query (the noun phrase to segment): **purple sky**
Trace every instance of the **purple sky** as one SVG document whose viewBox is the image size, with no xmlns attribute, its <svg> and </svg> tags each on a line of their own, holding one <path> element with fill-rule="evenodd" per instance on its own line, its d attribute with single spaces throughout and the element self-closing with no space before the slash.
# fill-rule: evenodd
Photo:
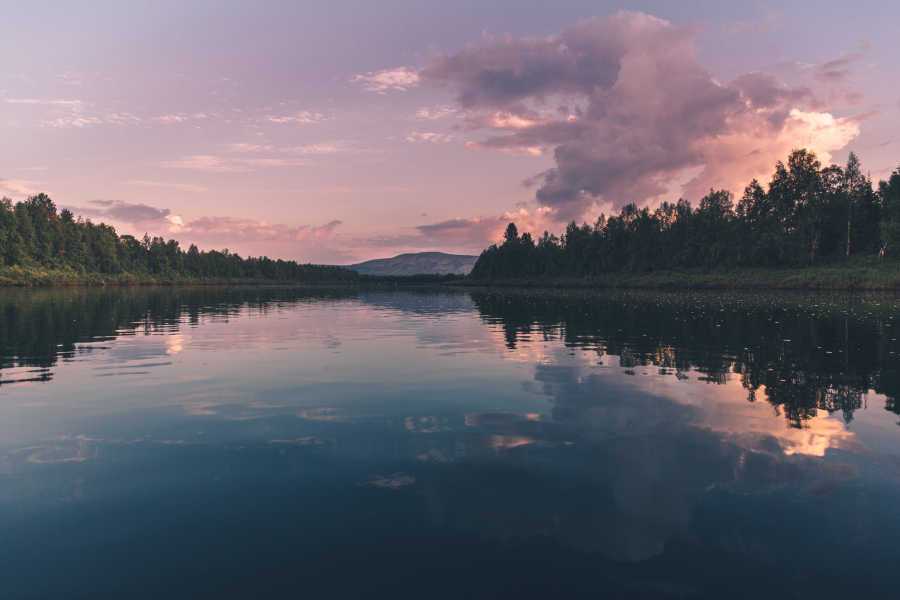
<svg viewBox="0 0 900 600">
<path fill-rule="evenodd" d="M 795 147 L 811 147 L 824 159 L 842 162 L 855 150 L 874 179 L 883 178 L 900 163 L 900 44 L 896 32 L 900 8 L 887 2 L 782 2 L 771 5 L 695 1 L 616 4 L 601 2 L 310 2 L 17 2 L 0 0 L 0 136 L 0 194 L 18 200 L 42 190 L 80 215 L 114 224 L 121 233 L 158 234 L 209 247 L 316 262 L 343 263 L 422 249 L 477 253 L 513 218 L 524 229 L 559 231 L 566 219 L 588 220 L 632 201 L 650 205 L 684 196 L 695 202 L 711 185 L 739 192 L 752 176 L 768 178 L 775 161 Z"/>
</svg>

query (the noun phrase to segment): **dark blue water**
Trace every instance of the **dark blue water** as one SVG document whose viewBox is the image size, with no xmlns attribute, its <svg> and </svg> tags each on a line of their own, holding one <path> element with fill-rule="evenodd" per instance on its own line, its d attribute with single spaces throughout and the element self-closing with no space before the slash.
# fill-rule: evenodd
<svg viewBox="0 0 900 600">
<path fill-rule="evenodd" d="M 0 598 L 510 597 L 693 598 L 895 598 L 900 580 L 900 345 L 897 340 L 900 301 L 893 297 L 407 292 L 247 289 L 0 291 Z"/>
</svg>

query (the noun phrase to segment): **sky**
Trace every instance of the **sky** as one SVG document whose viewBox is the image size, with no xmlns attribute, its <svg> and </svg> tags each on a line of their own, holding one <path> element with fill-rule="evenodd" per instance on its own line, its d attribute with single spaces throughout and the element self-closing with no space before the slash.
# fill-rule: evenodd
<svg viewBox="0 0 900 600">
<path fill-rule="evenodd" d="M 696 203 L 710 187 L 728 189 L 738 196 L 753 176 L 766 183 L 776 162 L 798 147 L 812 148 L 824 163 L 843 162 L 853 150 L 876 182 L 900 165 L 900 51 L 900 4 L 887 2 L 670 2 L 394 1 L 89 1 L 80 3 L 0 0 L 0 194 L 18 200 L 42 191 L 80 216 L 114 225 L 120 233 L 160 235 L 200 246 L 317 263 L 344 264 L 401 253 L 432 250 L 475 254 L 498 238 L 511 219 L 524 231 L 558 232 L 571 220 L 590 222 L 631 202 L 650 206 L 684 197 Z"/>
</svg>

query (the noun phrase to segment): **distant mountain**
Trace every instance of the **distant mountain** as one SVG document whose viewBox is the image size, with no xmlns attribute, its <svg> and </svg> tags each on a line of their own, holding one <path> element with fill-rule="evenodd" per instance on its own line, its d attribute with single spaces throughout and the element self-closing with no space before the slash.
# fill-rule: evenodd
<svg viewBox="0 0 900 600">
<path fill-rule="evenodd" d="M 424 274 L 452 274 L 465 275 L 470 272 L 478 257 L 473 255 L 460 255 L 437 252 L 423 252 L 402 254 L 392 258 L 376 259 L 346 266 L 363 275 L 393 276 L 404 276 Z"/>
</svg>

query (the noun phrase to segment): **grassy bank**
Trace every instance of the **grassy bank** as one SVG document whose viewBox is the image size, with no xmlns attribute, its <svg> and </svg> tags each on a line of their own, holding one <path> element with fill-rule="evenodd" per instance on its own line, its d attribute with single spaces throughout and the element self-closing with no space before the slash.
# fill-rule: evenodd
<svg viewBox="0 0 900 600">
<path fill-rule="evenodd" d="M 138 275 L 129 273 L 109 274 L 82 272 L 69 269 L 49 269 L 42 267 L 22 266 L 14 266 L 0 267 L 0 287 L 53 287 L 76 286 L 143 286 L 192 285 L 220 285 L 224 284 L 267 285 L 300 284 L 305 282 L 285 281 L 266 279 L 238 278 L 206 278 L 202 277 Z M 351 285 L 356 282 L 329 282 L 314 282 L 318 285 Z"/>
<path fill-rule="evenodd" d="M 896 262 L 882 262 L 876 259 L 857 259 L 834 264 L 803 268 L 738 268 L 714 270 L 672 270 L 637 273 L 609 273 L 594 277 L 582 278 L 549 278 L 478 280 L 455 281 L 455 285 L 556 288 L 601 288 L 678 290 L 900 290 L 900 265 Z"/>
<path fill-rule="evenodd" d="M 317 281 L 206 277 L 191 277 L 175 275 L 162 276 L 138 275 L 129 273 L 107 274 L 85 272 L 69 269 L 49 269 L 38 266 L 16 266 L 0 267 L 0 287 L 46 287 L 87 286 L 91 287 L 114 286 L 158 286 L 181 285 L 259 285 L 270 286 L 293 285 L 338 286 L 359 286 L 383 288 L 402 287 L 420 287 L 435 286 L 456 280 L 458 276 L 438 275 L 388 276 L 361 276 L 357 279 L 339 280 L 332 281 L 326 280 Z"/>
<path fill-rule="evenodd" d="M 374 277 L 365 275 L 356 281 L 311 282 L 316 285 L 357 285 L 381 287 L 444 285 L 457 286 L 580 289 L 608 288 L 621 289 L 670 290 L 885 290 L 900 291 L 900 263 L 874 259 L 859 259 L 821 266 L 802 268 L 740 268 L 709 270 L 671 270 L 636 273 L 615 272 L 587 278 L 544 278 L 483 280 L 450 276 Z M 205 278 L 178 276 L 153 276 L 125 273 L 113 275 L 36 267 L 0 267 L 0 287 L 187 285 L 212 285 L 231 284 L 254 285 L 296 285 L 308 282 L 242 278 Z"/>
</svg>

